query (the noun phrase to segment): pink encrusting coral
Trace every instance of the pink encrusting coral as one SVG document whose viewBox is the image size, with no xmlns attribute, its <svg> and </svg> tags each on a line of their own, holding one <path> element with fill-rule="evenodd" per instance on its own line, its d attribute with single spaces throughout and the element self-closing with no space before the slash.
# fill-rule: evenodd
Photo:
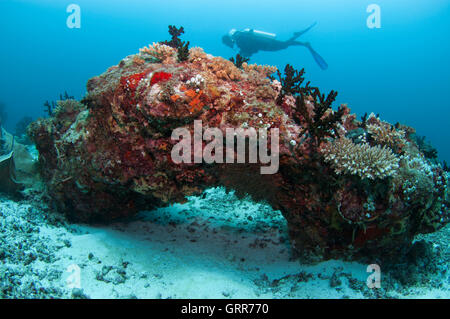
<svg viewBox="0 0 450 319">
<path fill-rule="evenodd" d="M 416 234 L 437 230 L 449 221 L 449 205 L 448 176 L 438 165 L 425 158 L 406 127 L 396 128 L 372 118 L 362 125 L 344 104 L 335 112 L 329 107 L 335 94 L 328 98 L 317 93 L 317 89 L 307 87 L 297 92 L 288 89 L 289 79 L 276 80 L 267 77 L 277 69 L 270 67 L 244 64 L 240 70 L 228 60 L 206 54 L 199 48 L 192 48 L 188 61 L 178 62 L 173 48 L 154 44 L 136 55 L 128 57 L 102 74 L 87 81 L 87 96 L 80 102 L 73 101 L 67 110 L 62 106 L 54 117 L 39 120 L 31 124 L 29 131 L 39 151 L 41 170 L 51 197 L 57 208 L 76 220 L 91 221 L 112 219 L 132 215 L 141 210 L 185 201 L 187 196 L 200 193 L 207 187 L 223 185 L 241 195 L 249 194 L 256 200 L 264 200 L 282 212 L 288 223 L 292 249 L 304 256 L 354 258 L 365 255 L 396 256 L 405 251 Z M 204 127 L 219 128 L 225 137 L 227 128 L 278 128 L 280 132 L 279 171 L 272 175 L 260 175 L 261 164 L 238 164 L 174 163 L 170 151 L 178 141 L 170 139 L 173 129 L 183 127 L 194 133 L 194 120 L 201 120 Z M 208 146 L 203 142 L 201 151 Z"/>
</svg>

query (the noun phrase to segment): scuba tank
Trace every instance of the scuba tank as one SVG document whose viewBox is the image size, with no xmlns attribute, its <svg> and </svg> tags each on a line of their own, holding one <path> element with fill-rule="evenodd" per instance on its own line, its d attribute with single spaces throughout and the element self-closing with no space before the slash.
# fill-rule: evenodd
<svg viewBox="0 0 450 319">
<path fill-rule="evenodd" d="M 242 32 L 251 33 L 258 37 L 270 39 L 274 39 L 276 38 L 276 34 L 262 31 L 258 30 L 250 29 L 251 28 L 247 28 L 242 31 Z"/>
</svg>

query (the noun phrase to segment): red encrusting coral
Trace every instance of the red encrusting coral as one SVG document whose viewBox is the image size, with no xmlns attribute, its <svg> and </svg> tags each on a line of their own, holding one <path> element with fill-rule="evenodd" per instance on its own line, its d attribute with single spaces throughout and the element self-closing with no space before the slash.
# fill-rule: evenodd
<svg viewBox="0 0 450 319">
<path fill-rule="evenodd" d="M 154 73 L 149 84 L 153 86 L 155 84 L 160 83 L 158 82 L 168 81 L 172 76 L 172 74 L 165 72 L 158 72 Z"/>
<path fill-rule="evenodd" d="M 129 76 L 125 76 L 121 77 L 118 90 L 119 94 L 124 93 L 125 93 L 124 101 L 124 105 L 128 108 L 135 104 L 136 104 L 135 95 L 136 95 L 136 91 L 139 85 L 141 80 L 147 75 L 147 72 L 140 72 L 142 73 L 133 74 Z"/>
<path fill-rule="evenodd" d="M 134 97 L 135 92 L 139 84 L 143 77 L 145 77 L 146 73 L 147 72 L 143 72 L 141 73 L 135 74 L 128 76 L 123 76 L 120 80 L 120 87 L 131 96 Z"/>
</svg>

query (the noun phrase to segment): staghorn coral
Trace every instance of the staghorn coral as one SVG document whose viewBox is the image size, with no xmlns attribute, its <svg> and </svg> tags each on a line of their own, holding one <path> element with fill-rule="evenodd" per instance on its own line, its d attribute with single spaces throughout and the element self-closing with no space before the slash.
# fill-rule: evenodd
<svg viewBox="0 0 450 319">
<path fill-rule="evenodd" d="M 373 147 L 367 144 L 356 144 L 346 137 L 341 137 L 331 142 L 327 143 L 321 147 L 320 151 L 323 155 L 326 162 L 331 164 L 334 169 L 336 174 L 344 174 L 357 175 L 362 178 L 373 179 L 379 178 L 382 179 L 394 175 L 399 167 L 399 160 L 391 150 L 386 147 L 382 147 L 378 145 Z"/>
</svg>

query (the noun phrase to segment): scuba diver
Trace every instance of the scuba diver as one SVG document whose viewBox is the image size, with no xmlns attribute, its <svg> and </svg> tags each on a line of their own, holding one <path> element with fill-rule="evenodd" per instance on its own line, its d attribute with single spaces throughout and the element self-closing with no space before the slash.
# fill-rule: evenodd
<svg viewBox="0 0 450 319">
<path fill-rule="evenodd" d="M 247 28 L 241 31 L 237 31 L 236 29 L 232 29 L 228 34 L 222 37 L 222 42 L 229 47 L 233 48 L 235 43 L 240 50 L 239 54 L 244 57 L 248 58 L 259 51 L 277 51 L 285 49 L 291 46 L 303 46 L 307 48 L 320 68 L 324 70 L 328 68 L 328 65 L 322 57 L 314 50 L 312 48 L 309 42 L 302 42 L 295 40 L 316 25 L 316 22 L 301 32 L 295 32 L 291 38 L 285 41 L 276 40 L 276 35 L 274 34 Z"/>
</svg>

